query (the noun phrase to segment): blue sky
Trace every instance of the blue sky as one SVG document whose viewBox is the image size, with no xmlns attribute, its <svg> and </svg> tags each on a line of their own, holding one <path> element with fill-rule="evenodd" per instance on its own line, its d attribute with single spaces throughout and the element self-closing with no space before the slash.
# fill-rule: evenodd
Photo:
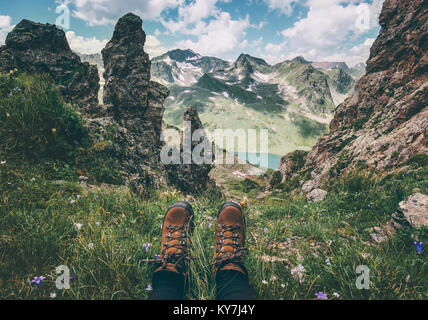
<svg viewBox="0 0 428 320">
<path fill-rule="evenodd" d="M 301 55 L 311 61 L 346 61 L 350 66 L 367 60 L 370 47 L 380 30 L 378 18 L 384 0 L 367 0 L 363 1 L 347 0 L 119 0 L 14 0 L 0 3 L 0 44 L 4 43 L 7 33 L 23 18 L 44 23 L 61 23 L 73 50 L 85 53 L 99 52 L 112 35 L 115 23 L 119 17 L 128 12 L 134 12 L 143 18 L 143 27 L 147 35 L 146 51 L 153 57 L 175 48 L 185 49 L 189 48 L 200 54 L 214 56 L 228 60 L 235 60 L 242 52 L 266 59 L 270 63 L 275 63 Z M 69 25 L 64 25 L 64 16 L 70 11 Z"/>
</svg>

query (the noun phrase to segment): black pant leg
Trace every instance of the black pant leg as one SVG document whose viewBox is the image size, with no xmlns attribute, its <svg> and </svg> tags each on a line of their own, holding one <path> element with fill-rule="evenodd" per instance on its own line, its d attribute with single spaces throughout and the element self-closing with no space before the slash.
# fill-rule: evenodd
<svg viewBox="0 0 428 320">
<path fill-rule="evenodd" d="M 185 296 L 185 280 L 183 276 L 174 272 L 166 271 L 160 271 L 154 273 L 153 278 L 153 291 L 148 300 L 184 300 Z"/>
<path fill-rule="evenodd" d="M 219 271 L 216 276 L 217 294 L 217 300 L 257 300 L 257 295 L 254 290 L 250 287 L 248 278 L 249 277 L 238 271 L 232 270 L 227 270 L 223 271 Z"/>
</svg>

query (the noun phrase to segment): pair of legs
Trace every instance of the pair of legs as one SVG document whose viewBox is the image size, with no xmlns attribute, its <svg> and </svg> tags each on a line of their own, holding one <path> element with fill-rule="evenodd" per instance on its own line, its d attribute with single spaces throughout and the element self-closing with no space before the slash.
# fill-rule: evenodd
<svg viewBox="0 0 428 320">
<path fill-rule="evenodd" d="M 216 284 L 217 300 L 256 300 L 256 294 L 249 284 L 248 273 L 243 264 L 247 251 L 245 247 L 245 219 L 239 205 L 231 201 L 221 206 L 217 218 L 213 268 Z M 167 211 L 163 225 L 161 245 L 162 249 L 159 261 L 159 265 L 153 276 L 153 291 L 149 300 L 181 300 L 185 299 L 186 278 L 188 269 L 187 262 L 189 258 L 189 237 L 193 230 L 193 210 L 190 204 L 186 202 L 177 202 Z"/>
</svg>

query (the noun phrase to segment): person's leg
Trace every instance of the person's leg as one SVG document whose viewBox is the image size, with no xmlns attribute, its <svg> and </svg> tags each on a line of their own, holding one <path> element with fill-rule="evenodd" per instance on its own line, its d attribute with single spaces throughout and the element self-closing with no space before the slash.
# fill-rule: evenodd
<svg viewBox="0 0 428 320">
<path fill-rule="evenodd" d="M 248 273 L 244 266 L 244 259 L 248 252 L 245 246 L 245 218 L 239 205 L 235 203 L 230 202 L 225 204 L 220 208 L 217 221 L 214 260 L 214 273 L 216 281 L 217 291 L 217 300 L 253 300 L 257 299 L 256 294 L 249 284 Z"/>
<path fill-rule="evenodd" d="M 187 268 L 189 236 L 193 229 L 193 210 L 190 204 L 186 202 L 178 202 L 169 208 L 165 216 L 163 226 L 161 243 L 162 251 L 158 262 L 159 266 L 156 270 L 153 276 L 153 291 L 148 300 L 183 300 L 185 297 L 185 280 Z"/>
<path fill-rule="evenodd" d="M 257 295 L 254 291 L 249 284 L 248 276 L 239 271 L 231 270 L 226 270 L 224 271 L 219 271 L 216 276 L 217 296 L 217 300 L 257 300 Z"/>
<path fill-rule="evenodd" d="M 153 280 L 153 291 L 148 300 L 184 300 L 185 294 L 184 276 L 180 274 L 174 272 L 166 271 L 159 271 L 154 273 Z"/>
</svg>

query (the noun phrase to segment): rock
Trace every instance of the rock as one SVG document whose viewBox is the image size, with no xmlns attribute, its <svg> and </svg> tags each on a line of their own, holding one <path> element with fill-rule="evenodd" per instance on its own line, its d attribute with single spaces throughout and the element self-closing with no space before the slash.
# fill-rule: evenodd
<svg viewBox="0 0 428 320">
<path fill-rule="evenodd" d="M 407 200 L 400 202 L 398 211 L 396 216 L 403 216 L 411 225 L 415 227 L 428 226 L 428 196 L 420 193 L 417 193 L 410 196 Z"/>
<path fill-rule="evenodd" d="M 308 202 L 319 202 L 323 200 L 324 200 L 328 193 L 327 191 L 320 189 L 314 189 L 307 195 Z"/>
<path fill-rule="evenodd" d="M 349 172 L 362 163 L 377 170 L 392 170 L 403 165 L 414 156 L 421 154 L 428 154 L 428 78 L 428 43 L 426 39 L 428 28 L 428 20 L 423 0 L 411 0 L 405 1 L 385 0 L 380 18 L 381 32 L 371 48 L 370 58 L 367 63 L 367 72 L 357 83 L 355 93 L 337 108 L 334 118 L 330 125 L 330 133 L 321 138 L 305 158 L 305 163 L 297 172 L 288 165 L 284 167 L 283 177 L 299 175 L 312 181 L 309 185 L 303 184 L 306 193 L 321 186 L 331 179 Z M 312 177 L 306 176 L 309 170 Z"/>
<path fill-rule="evenodd" d="M 98 103 L 99 79 L 98 71 L 96 66 L 92 66 L 87 63 L 82 63 L 78 55 L 72 52 L 67 41 L 64 31 L 51 24 L 42 24 L 23 19 L 8 35 L 5 46 L 0 48 L 0 72 L 7 72 L 15 68 L 20 71 L 32 74 L 47 74 L 59 88 L 66 102 L 73 104 L 83 113 L 93 115 L 101 112 Z"/>
<path fill-rule="evenodd" d="M 113 36 L 111 40 L 102 51 L 104 62 L 105 72 L 104 103 L 113 120 L 118 124 L 115 137 L 115 148 L 122 171 L 127 172 L 130 188 L 138 193 L 143 193 L 149 188 L 157 188 L 167 183 L 167 174 L 159 156 L 163 144 L 161 141 L 162 121 L 164 110 L 163 103 L 170 92 L 167 88 L 157 83 L 150 81 L 150 69 L 151 63 L 148 56 L 144 51 L 146 36 L 142 28 L 142 20 L 134 14 L 127 14 L 117 22 Z"/>
<path fill-rule="evenodd" d="M 180 164 L 170 164 L 166 165 L 168 175 L 170 182 L 183 192 L 191 194 L 200 194 L 208 189 L 217 190 L 214 181 L 210 178 L 209 174 L 213 166 L 213 156 L 212 149 L 208 150 L 204 149 L 201 153 L 202 157 L 207 156 L 208 159 L 212 159 L 210 163 L 206 163 L 196 164 L 193 158 L 190 164 L 185 164 L 185 158 L 191 156 L 199 143 L 206 140 L 206 144 L 212 146 L 206 135 L 202 135 L 200 142 L 192 141 L 190 146 L 186 147 L 186 140 L 181 136 L 180 153 Z M 191 126 L 184 132 L 184 136 L 192 137 L 196 130 L 203 130 L 200 132 L 204 133 L 203 127 L 198 115 L 197 109 L 194 107 L 187 107 L 184 112 L 184 121 L 190 122 Z"/>
<path fill-rule="evenodd" d="M 125 121 L 131 119 L 136 115 L 142 116 L 147 111 L 149 95 L 151 91 L 150 76 L 151 63 L 148 55 L 144 50 L 146 35 L 142 28 L 142 19 L 131 13 L 120 18 L 115 27 L 115 31 L 111 40 L 102 51 L 105 71 L 104 103 L 113 107 L 115 117 Z M 169 94 L 168 90 L 164 87 L 165 98 Z M 157 89 L 162 88 L 157 85 Z"/>
<path fill-rule="evenodd" d="M 274 173 L 271 177 L 266 189 L 267 191 L 275 188 L 289 180 L 292 176 L 302 168 L 305 163 L 305 157 L 307 156 L 307 152 L 299 150 L 290 153 L 282 157 L 280 164 L 279 170 Z"/>
</svg>

